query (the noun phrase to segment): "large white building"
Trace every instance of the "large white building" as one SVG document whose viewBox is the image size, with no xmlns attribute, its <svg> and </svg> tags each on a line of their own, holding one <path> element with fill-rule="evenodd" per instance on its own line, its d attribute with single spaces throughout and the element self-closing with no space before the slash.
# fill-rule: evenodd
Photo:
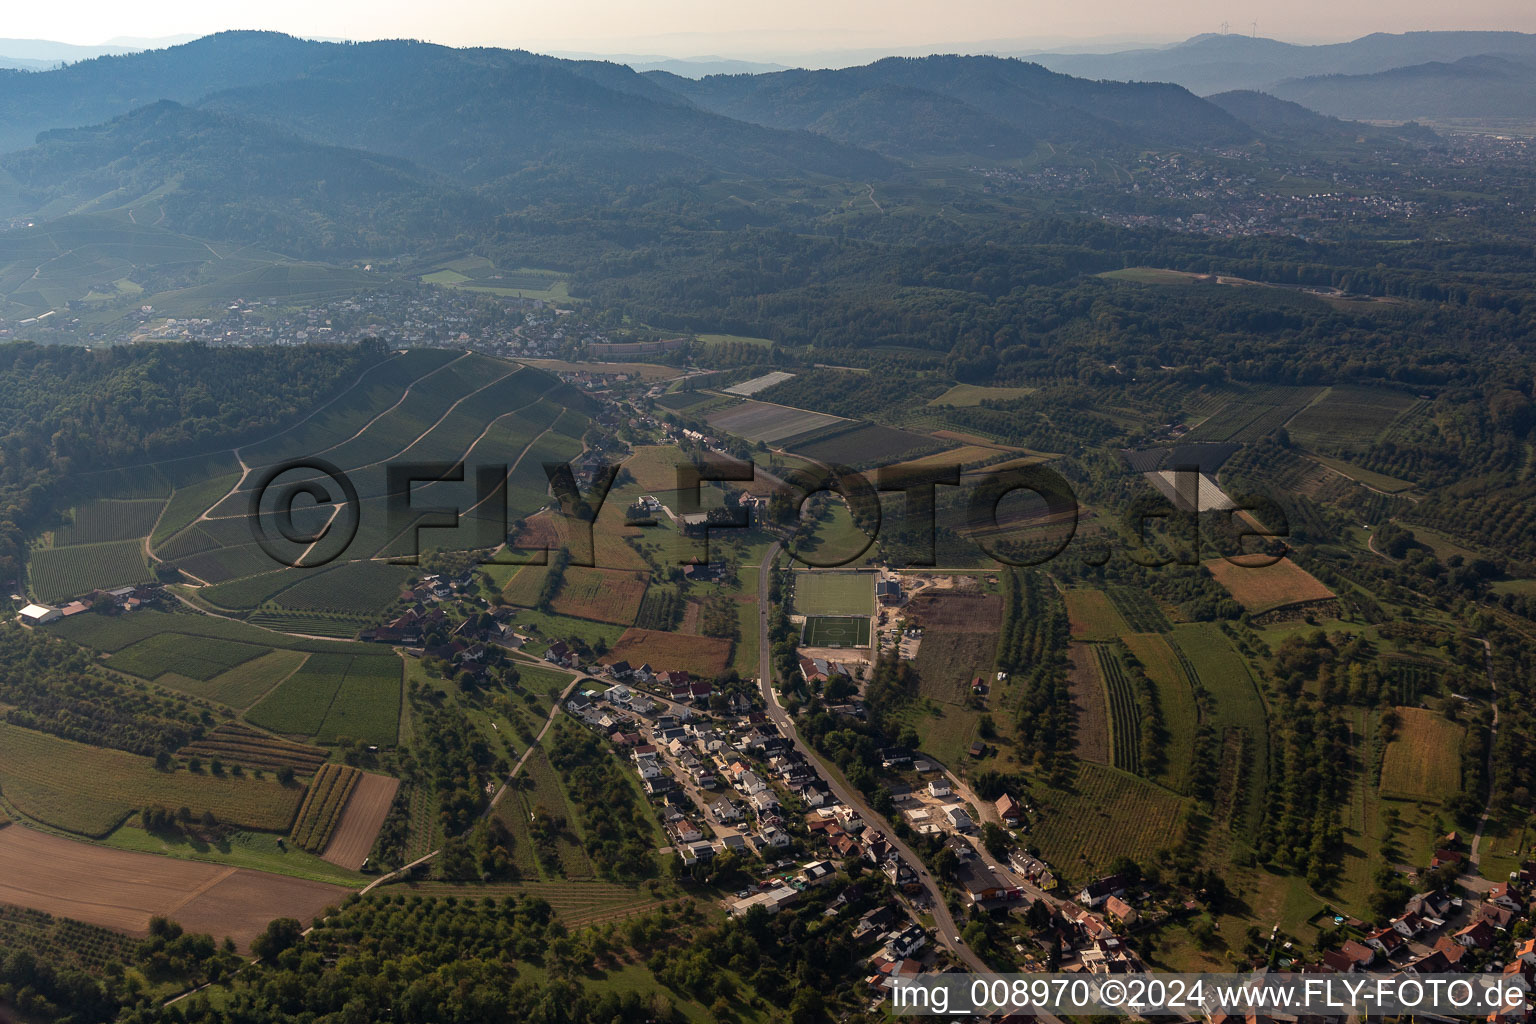
<svg viewBox="0 0 1536 1024">
<path fill-rule="evenodd" d="M 59 609 L 35 604 L 28 604 L 21 611 L 18 617 L 19 621 L 26 625 L 40 625 L 50 623 L 59 619 L 62 615 Z"/>
</svg>

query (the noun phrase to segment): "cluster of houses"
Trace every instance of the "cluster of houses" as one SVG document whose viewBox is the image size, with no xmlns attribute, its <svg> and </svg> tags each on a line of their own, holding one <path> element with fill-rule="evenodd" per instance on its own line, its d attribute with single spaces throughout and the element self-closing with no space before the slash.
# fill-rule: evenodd
<svg viewBox="0 0 1536 1024">
<path fill-rule="evenodd" d="M 897 978 L 915 975 L 925 968 L 919 954 L 930 945 L 930 934 L 904 907 L 890 902 L 885 902 L 853 919 L 848 925 L 852 939 L 862 944 L 875 944 L 878 948 L 866 959 L 870 969 L 864 980 L 875 995 L 883 997 Z M 750 889 L 740 893 L 728 910 L 733 916 L 742 917 L 758 908 L 769 914 L 777 913 L 779 909 L 799 903 L 811 891 L 838 882 L 838 868 L 832 860 L 821 859 L 803 862 L 795 873 L 779 872 Z M 846 884 L 824 911 L 825 917 L 837 917 L 850 907 L 865 902 L 866 887 L 856 882 Z M 918 887 L 916 876 L 912 874 L 907 889 L 914 892 Z M 888 878 L 894 873 L 888 860 L 883 862 Z M 896 860 L 906 872 L 910 875 L 910 868 Z M 839 833 L 845 839 L 850 833 Z"/>
<path fill-rule="evenodd" d="M 404 612 L 386 624 L 362 631 L 359 640 L 405 646 L 420 646 L 425 635 L 445 625 L 448 621 L 447 612 L 435 605 L 456 595 L 468 592 L 474 587 L 474 572 L 471 568 L 453 576 L 429 575 L 423 577 L 410 589 L 401 593 L 401 600 L 408 603 Z M 504 622 L 513 614 L 509 608 L 496 609 L 501 614 L 500 621 Z M 462 623 L 460 629 L 466 628 Z"/>
<path fill-rule="evenodd" d="M 41 626 L 93 610 L 103 605 L 117 612 L 132 612 L 147 604 L 158 601 L 162 593 L 158 585 L 143 585 L 139 586 L 127 586 L 105 590 L 96 590 L 64 605 L 58 607 L 36 603 L 27 603 L 18 613 L 18 621 L 25 626 Z"/>
<path fill-rule="evenodd" d="M 646 667 L 628 670 L 628 679 L 648 674 L 653 683 L 674 695 L 671 705 L 622 682 L 605 691 L 587 690 L 570 697 L 565 708 L 590 727 L 606 733 L 616 747 L 627 751 L 648 795 L 661 804 L 663 822 L 681 860 L 689 867 L 725 852 L 751 853 L 765 858 L 792 843 L 774 780 L 804 801 L 820 805 L 826 798 L 826 785 L 762 712 L 751 712 L 748 700 L 740 694 L 730 694 L 726 711 L 738 713 L 730 726 L 703 711 L 714 694 L 713 685 L 678 671 L 657 676 Z"/>
<path fill-rule="evenodd" d="M 1528 993 L 1536 988 L 1536 940 L 1512 938 L 1516 923 L 1536 913 L 1536 862 L 1528 862 L 1507 881 L 1496 884 L 1479 900 L 1463 900 L 1442 889 L 1415 894 L 1406 904 L 1402 913 L 1378 929 L 1360 932 L 1362 938 L 1346 940 L 1339 948 L 1323 952 L 1320 968 L 1335 973 L 1397 973 L 1423 975 L 1497 970 Z M 1523 1021 L 1531 1019 L 1524 1007 L 1520 1011 L 1491 1014 L 1488 1020 Z"/>
</svg>

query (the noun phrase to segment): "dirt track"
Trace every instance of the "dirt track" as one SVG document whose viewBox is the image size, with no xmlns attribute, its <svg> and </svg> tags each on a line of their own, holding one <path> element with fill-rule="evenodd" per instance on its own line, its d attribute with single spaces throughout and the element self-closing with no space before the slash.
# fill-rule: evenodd
<svg viewBox="0 0 1536 1024">
<path fill-rule="evenodd" d="M 116 850 L 68 840 L 18 825 L 0 829 L 0 901 L 139 935 L 146 934 L 151 916 L 169 916 L 191 931 L 232 938 L 244 950 L 273 918 L 287 916 L 306 922 L 327 905 L 340 902 L 351 891 L 346 888 L 250 870 Z"/>
<path fill-rule="evenodd" d="M 398 790 L 400 784 L 398 779 L 364 772 L 349 798 L 334 832 L 322 856 L 326 861 L 351 870 L 359 870 L 367 858 Z"/>
</svg>

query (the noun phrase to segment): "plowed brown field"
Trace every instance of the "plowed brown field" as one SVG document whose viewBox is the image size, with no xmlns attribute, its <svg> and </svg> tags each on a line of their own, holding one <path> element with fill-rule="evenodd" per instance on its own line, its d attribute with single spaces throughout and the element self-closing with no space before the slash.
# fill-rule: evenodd
<svg viewBox="0 0 1536 1024">
<path fill-rule="evenodd" d="M 359 870 L 367 858 L 399 788 L 399 779 L 365 772 L 351 794 L 340 819 L 322 856 L 326 861 L 351 870 Z"/>
<path fill-rule="evenodd" d="M 0 901 L 139 935 L 146 935 L 150 918 L 159 914 L 177 921 L 190 931 L 232 937 L 242 950 L 276 917 L 294 917 L 307 925 L 316 913 L 350 894 L 347 888 L 255 871 L 116 850 L 77 842 L 18 826 L 0 829 Z"/>
</svg>

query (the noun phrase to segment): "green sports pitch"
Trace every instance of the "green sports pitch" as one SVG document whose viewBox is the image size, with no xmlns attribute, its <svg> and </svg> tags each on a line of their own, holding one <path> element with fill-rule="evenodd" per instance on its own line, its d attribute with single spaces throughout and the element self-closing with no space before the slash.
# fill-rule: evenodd
<svg viewBox="0 0 1536 1024">
<path fill-rule="evenodd" d="M 871 627 L 869 618 L 860 616 L 811 616 L 806 621 L 803 643 L 811 647 L 866 647 L 870 645 Z"/>
</svg>

